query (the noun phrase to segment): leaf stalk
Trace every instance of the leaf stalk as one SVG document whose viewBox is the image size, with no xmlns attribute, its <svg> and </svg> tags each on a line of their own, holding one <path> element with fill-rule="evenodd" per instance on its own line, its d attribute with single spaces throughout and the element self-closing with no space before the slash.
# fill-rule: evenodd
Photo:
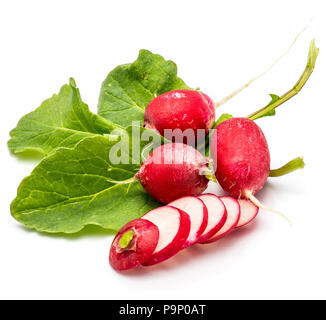
<svg viewBox="0 0 326 320">
<path fill-rule="evenodd" d="M 310 42 L 310 46 L 308 56 L 307 64 L 304 71 L 292 89 L 291 89 L 280 97 L 280 98 L 273 103 L 270 104 L 247 116 L 250 120 L 255 120 L 265 115 L 279 106 L 297 94 L 298 94 L 309 78 L 313 71 L 315 66 L 315 63 L 319 53 L 319 49 L 315 45 L 315 41 L 314 39 Z"/>
</svg>

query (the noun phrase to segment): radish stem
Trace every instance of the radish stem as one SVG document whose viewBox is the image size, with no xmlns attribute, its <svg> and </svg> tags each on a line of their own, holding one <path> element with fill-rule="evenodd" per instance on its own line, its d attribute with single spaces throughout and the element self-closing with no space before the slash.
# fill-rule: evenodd
<svg viewBox="0 0 326 320">
<path fill-rule="evenodd" d="M 215 183 L 218 183 L 215 175 L 214 169 L 210 167 L 208 167 L 204 172 L 205 177 L 209 180 Z"/>
<path fill-rule="evenodd" d="M 217 108 L 225 103 L 231 99 L 235 96 L 254 82 L 263 76 L 267 73 L 285 56 L 292 48 L 301 34 L 305 31 L 308 26 L 310 22 L 310 20 L 308 23 L 296 36 L 287 50 L 280 56 L 264 71 L 258 75 L 251 79 L 246 83 L 219 101 L 214 103 L 215 107 L 216 108 Z"/>
<path fill-rule="evenodd" d="M 119 241 L 119 247 L 121 247 L 123 249 L 127 248 L 130 244 L 133 238 L 134 234 L 132 230 L 131 230 L 127 232 L 122 235 Z"/>
<path fill-rule="evenodd" d="M 281 167 L 277 169 L 270 170 L 269 177 L 277 177 L 282 176 L 301 168 L 304 168 L 305 164 L 302 157 L 298 157 L 290 161 Z"/>
<path fill-rule="evenodd" d="M 284 94 L 277 100 L 273 103 L 266 106 L 251 114 L 246 117 L 250 119 L 254 120 L 259 118 L 265 115 L 283 103 L 290 99 L 294 96 L 300 91 L 307 81 L 312 73 L 314 69 L 316 60 L 319 52 L 319 49 L 315 45 L 315 40 L 313 39 L 310 43 L 307 65 L 304 71 L 297 82 L 292 89 Z"/>
<path fill-rule="evenodd" d="M 215 175 L 215 171 L 212 158 L 211 160 L 210 158 L 207 163 L 203 167 L 199 169 L 199 173 L 202 175 L 205 175 L 206 178 L 211 181 L 215 183 L 219 183 L 218 182 Z"/>
<path fill-rule="evenodd" d="M 107 179 L 108 182 L 116 184 L 129 184 L 137 180 L 137 177 L 135 176 L 131 178 L 126 180 L 120 181 L 113 180 L 109 179 Z"/>
</svg>

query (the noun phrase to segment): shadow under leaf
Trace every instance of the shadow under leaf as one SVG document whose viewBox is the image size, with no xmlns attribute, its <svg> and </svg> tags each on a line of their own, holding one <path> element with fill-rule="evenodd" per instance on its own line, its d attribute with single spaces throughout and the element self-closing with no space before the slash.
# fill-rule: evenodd
<svg viewBox="0 0 326 320">
<path fill-rule="evenodd" d="M 108 229 L 103 229 L 102 227 L 94 225 L 88 225 L 86 226 L 81 230 L 75 233 L 68 234 L 66 233 L 53 233 L 39 232 L 35 230 L 25 228 L 24 226 L 20 225 L 19 227 L 23 229 L 25 232 L 36 233 L 43 237 L 58 238 L 60 238 L 68 240 L 74 240 L 79 239 L 85 237 L 106 237 L 115 235 L 116 233 L 115 231 Z"/>
</svg>

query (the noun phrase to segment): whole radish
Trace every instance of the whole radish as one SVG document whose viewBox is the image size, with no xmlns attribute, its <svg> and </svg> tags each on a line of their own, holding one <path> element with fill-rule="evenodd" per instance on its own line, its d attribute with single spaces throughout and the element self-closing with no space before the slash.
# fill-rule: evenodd
<svg viewBox="0 0 326 320">
<path fill-rule="evenodd" d="M 285 219 L 291 224 L 290 220 L 283 214 L 260 203 L 254 195 L 261 190 L 266 182 L 270 172 L 270 155 L 266 139 L 262 131 L 255 122 L 247 118 L 231 118 L 219 124 L 214 131 L 211 142 L 211 154 L 215 167 L 215 172 L 216 178 L 224 190 L 234 196 L 240 198 L 250 199 L 256 206 L 277 213 Z"/>
<path fill-rule="evenodd" d="M 236 197 L 247 198 L 253 199 L 253 195 L 262 189 L 269 175 L 270 169 L 270 155 L 266 139 L 262 131 L 254 121 L 246 118 L 233 118 L 225 121 L 217 126 L 212 136 L 211 147 L 211 155 L 213 159 L 216 171 L 216 177 L 222 188 L 227 192 Z"/>
<path fill-rule="evenodd" d="M 206 188 L 209 180 L 205 175 L 209 170 L 208 165 L 210 160 L 206 158 L 194 148 L 188 145 L 180 143 L 168 143 L 156 148 L 145 160 L 141 166 L 136 176 L 144 188 L 152 197 L 161 202 L 165 203 L 169 203 L 184 196 L 196 196 L 202 193 Z"/>
<path fill-rule="evenodd" d="M 185 196 L 196 196 L 201 194 L 206 188 L 209 180 L 216 181 L 212 167 L 212 160 L 205 157 L 193 147 L 182 143 L 168 143 L 155 148 L 153 151 L 144 161 L 136 174 L 133 178 L 123 181 L 117 181 L 109 179 L 107 181 L 117 184 L 127 184 L 138 180 L 146 191 L 155 199 L 163 203 L 167 204 L 175 200 Z"/>
<path fill-rule="evenodd" d="M 198 141 L 205 138 L 205 136 L 213 125 L 215 120 L 215 110 L 214 103 L 206 94 L 193 90 L 174 90 L 160 95 L 151 101 L 145 109 L 144 120 L 144 127 L 153 129 L 157 131 L 163 136 L 173 141 L 193 144 Z M 189 142 L 185 137 L 187 132 L 191 135 L 193 132 L 194 143 Z M 168 133 L 168 129 L 172 130 L 179 129 L 173 133 L 173 138 Z M 203 132 L 197 136 L 200 129 Z"/>
</svg>

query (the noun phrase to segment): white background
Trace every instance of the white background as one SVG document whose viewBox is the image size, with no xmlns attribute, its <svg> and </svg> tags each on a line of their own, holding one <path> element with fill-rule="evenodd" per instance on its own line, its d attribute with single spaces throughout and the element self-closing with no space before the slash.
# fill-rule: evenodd
<svg viewBox="0 0 326 320">
<path fill-rule="evenodd" d="M 1 205 L 0 216 L 0 299 L 20 298 L 161 299 L 326 298 L 326 277 L 325 142 L 325 90 L 325 74 L 326 30 L 323 1 L 167 1 L 13 1 L 1 1 L 0 8 L 0 101 L 1 105 L 0 182 Z M 26 230 L 11 217 L 9 207 L 22 178 L 30 173 L 35 163 L 20 160 L 9 153 L 6 145 L 10 129 L 14 128 L 20 117 L 36 108 L 45 99 L 49 97 L 73 76 L 79 86 L 83 99 L 95 113 L 100 86 L 109 71 L 117 65 L 134 61 L 140 48 L 145 48 L 177 62 L 179 74 L 192 88 L 197 86 L 217 101 L 269 66 L 290 44 L 296 35 L 309 21 L 312 16 L 314 19 L 288 55 L 269 73 L 218 110 L 243 117 L 269 102 L 268 93 L 282 94 L 292 87 L 304 69 L 310 39 L 315 38 L 321 50 L 314 73 L 299 95 L 279 108 L 276 117 L 266 118 L 257 121 L 265 132 L 270 148 L 273 167 L 277 167 L 299 155 L 305 156 L 306 168 L 284 177 L 271 179 L 257 196 L 263 203 L 285 213 L 293 221 L 292 229 L 279 216 L 263 210 L 252 224 L 211 245 L 192 247 L 180 253 L 171 260 L 151 268 L 141 268 L 125 274 L 118 274 L 109 267 L 108 256 L 112 235 L 105 231 L 99 233 L 91 228 L 74 236 L 53 236 Z M 212 185 L 209 190 L 217 193 L 217 187 Z"/>
</svg>

